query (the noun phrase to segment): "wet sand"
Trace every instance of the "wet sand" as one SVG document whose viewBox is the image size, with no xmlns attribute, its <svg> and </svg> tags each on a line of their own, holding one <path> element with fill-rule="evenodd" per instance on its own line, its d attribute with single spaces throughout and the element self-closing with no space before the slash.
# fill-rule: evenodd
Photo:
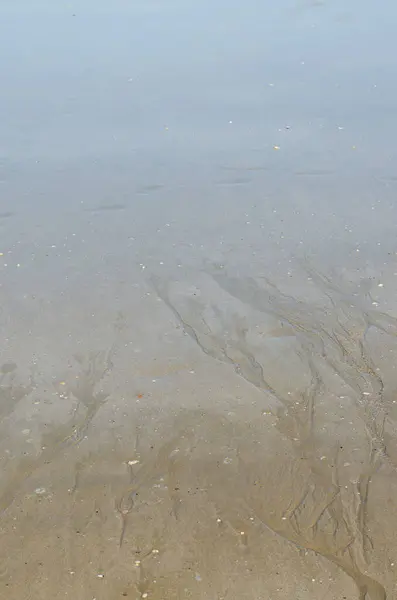
<svg viewBox="0 0 397 600">
<path fill-rule="evenodd" d="M 395 585 L 393 554 L 397 541 L 395 526 L 396 468 L 396 415 L 394 360 L 397 319 L 373 306 L 371 292 L 348 280 L 348 273 L 330 280 L 306 264 L 307 298 L 299 298 L 286 285 L 283 290 L 265 277 L 239 277 L 217 266 L 176 278 L 141 277 L 140 299 L 116 312 L 112 323 L 104 322 L 94 309 L 92 331 L 83 325 L 89 314 L 81 314 L 73 332 L 58 320 L 46 340 L 42 339 L 47 312 L 39 314 L 19 352 L 20 336 L 8 339 L 8 356 L 19 356 L 20 363 L 6 362 L 1 368 L 2 546 L 2 595 L 9 597 L 65 598 L 73 594 L 76 598 L 159 597 L 211 597 L 357 598 L 378 600 L 392 596 Z M 54 355 L 54 334 L 61 340 Z M 68 311 L 61 300 L 58 311 Z"/>
<path fill-rule="evenodd" d="M 129 599 L 392 600 L 397 594 L 397 302 L 395 126 L 387 117 L 397 96 L 390 80 L 396 59 L 384 50 L 392 32 L 393 8 L 381 15 L 376 29 L 371 4 L 283 2 L 276 8 L 231 4 L 188 6 L 175 2 L 127 6 L 121 2 L 58 6 L 42 1 L 34 11 L 22 0 L 5 10 L 5 21 L 14 33 L 1 36 L 0 49 L 9 52 L 0 109 L 9 117 L 0 146 L 0 466 L 0 597 L 10 600 L 106 600 Z"/>
</svg>

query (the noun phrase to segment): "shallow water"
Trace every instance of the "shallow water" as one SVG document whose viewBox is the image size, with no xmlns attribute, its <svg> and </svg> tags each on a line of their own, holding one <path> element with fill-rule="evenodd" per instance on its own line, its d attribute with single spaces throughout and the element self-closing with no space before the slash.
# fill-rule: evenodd
<svg viewBox="0 0 397 600">
<path fill-rule="evenodd" d="M 99 600 L 134 599 L 393 600 L 397 586 L 397 381 L 395 372 L 397 343 L 396 143 L 395 6 L 387 1 L 380 12 L 369 2 L 318 2 L 291 0 L 274 3 L 201 2 L 35 2 L 4 2 L 0 28 L 0 59 L 2 75 L 0 157 L 0 537 L 0 596 L 12 600 Z"/>
</svg>

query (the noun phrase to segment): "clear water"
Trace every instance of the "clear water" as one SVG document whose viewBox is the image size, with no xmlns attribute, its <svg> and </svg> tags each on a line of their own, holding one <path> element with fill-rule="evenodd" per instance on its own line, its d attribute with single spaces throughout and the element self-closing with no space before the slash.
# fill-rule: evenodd
<svg viewBox="0 0 397 600">
<path fill-rule="evenodd" d="M 397 404 L 396 353 L 397 347 L 396 72 L 395 9 L 394 3 L 305 1 L 256 2 L 106 1 L 64 2 L 5 0 L 1 7 L 0 34 L 0 317 L 1 321 L 0 414 L 0 592 L 6 598 L 98 600 L 134 599 L 393 600 L 397 586 Z"/>
</svg>

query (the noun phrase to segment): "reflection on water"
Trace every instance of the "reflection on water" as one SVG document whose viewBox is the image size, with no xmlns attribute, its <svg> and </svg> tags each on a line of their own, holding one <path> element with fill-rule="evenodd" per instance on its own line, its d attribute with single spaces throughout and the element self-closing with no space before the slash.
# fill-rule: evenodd
<svg viewBox="0 0 397 600">
<path fill-rule="evenodd" d="M 177 600 L 392 600 L 397 597 L 397 328 L 396 160 L 395 7 L 390 1 L 379 10 L 368 0 L 249 2 L 226 1 L 193 3 L 177 0 L 56 2 L 19 0 L 5 4 L 0 27 L 1 111 L 0 172 L 0 598 L 11 600 Z"/>
</svg>

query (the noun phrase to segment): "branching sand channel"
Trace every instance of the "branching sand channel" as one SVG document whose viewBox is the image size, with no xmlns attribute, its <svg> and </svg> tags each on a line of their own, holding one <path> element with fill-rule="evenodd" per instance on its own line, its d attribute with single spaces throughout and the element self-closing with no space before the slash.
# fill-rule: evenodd
<svg viewBox="0 0 397 600">
<path fill-rule="evenodd" d="M 278 403 L 275 425 L 284 438 L 290 441 L 295 456 L 283 468 L 289 470 L 290 480 L 278 484 L 277 495 L 269 503 L 270 487 L 263 474 L 257 472 L 251 459 L 247 462 L 242 453 L 238 453 L 239 480 L 245 480 L 243 504 L 268 527 L 293 544 L 313 551 L 334 563 L 353 579 L 358 589 L 360 600 L 385 600 L 387 591 L 371 566 L 376 549 L 368 519 L 371 489 L 378 472 L 385 469 L 395 478 L 397 465 L 389 453 L 384 429 L 394 429 L 384 397 L 385 382 L 372 354 L 377 351 L 368 344 L 368 337 L 372 330 L 395 337 L 397 333 L 397 320 L 374 309 L 368 299 L 334 282 L 307 266 L 306 271 L 322 295 L 322 302 L 310 304 L 284 293 L 264 277 L 242 279 L 229 276 L 222 270 L 213 270 L 211 275 L 220 288 L 239 303 L 236 314 L 228 316 L 214 304 L 200 303 L 196 298 L 180 303 L 174 300 L 170 287 L 154 281 L 157 292 L 170 309 L 187 334 L 207 356 L 230 365 L 247 383 L 274 397 Z M 265 350 L 270 338 L 279 340 L 288 336 L 289 342 L 278 356 Z M 280 330 L 276 333 L 261 331 L 261 316 L 268 322 L 276 321 Z M 258 486 L 268 496 L 266 504 L 258 491 Z M 295 353 L 295 360 L 290 360 L 291 348 Z M 337 398 L 344 400 L 336 407 Z M 295 368 L 298 372 L 294 383 Z"/>
<path fill-rule="evenodd" d="M 18 439 L 10 433 L 9 423 L 17 424 L 20 404 L 36 397 L 38 376 L 34 373 L 25 381 L 11 360 L 2 367 L 0 381 L 4 457 L 1 495 L 0 594 L 12 600 L 25 597 L 27 588 L 31 598 L 163 599 L 192 598 L 299 600 L 391 600 L 397 591 L 394 564 L 397 547 L 396 520 L 397 474 L 395 386 L 393 353 L 396 347 L 397 321 L 374 305 L 370 287 L 343 274 L 327 277 L 305 264 L 302 272 L 309 287 L 302 292 L 264 277 L 242 277 L 214 267 L 179 281 L 151 276 L 146 282 L 161 317 L 152 329 L 157 353 L 151 365 L 140 363 L 140 354 L 128 354 L 131 340 L 137 345 L 133 320 L 117 330 L 107 352 L 80 354 L 70 360 L 73 370 L 60 395 L 64 412 L 47 425 L 45 404 L 39 413 L 43 418 L 35 451 L 26 456 L 18 450 Z M 161 373 L 158 378 L 138 377 L 140 371 Z M 125 375 L 126 387 L 117 392 L 117 381 Z"/>
</svg>

